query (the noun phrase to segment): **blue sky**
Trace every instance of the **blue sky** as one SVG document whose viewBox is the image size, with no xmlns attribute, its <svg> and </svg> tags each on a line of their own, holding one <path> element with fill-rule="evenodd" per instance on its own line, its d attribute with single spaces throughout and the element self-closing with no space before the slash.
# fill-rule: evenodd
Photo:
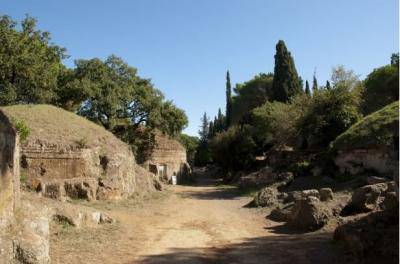
<svg viewBox="0 0 400 264">
<path fill-rule="evenodd" d="M 111 54 L 116 54 L 138 69 L 141 76 L 152 79 L 153 83 L 170 99 L 187 113 L 190 123 L 185 132 L 196 136 L 204 110 L 213 117 L 220 106 L 224 111 L 225 101 L 225 72 L 229 68 L 233 84 L 248 80 L 258 73 L 273 71 L 274 61 L 275 45 L 279 39 L 283 39 L 294 57 L 297 69 L 302 78 L 311 80 L 315 68 L 320 85 L 329 79 L 332 67 L 341 64 L 347 68 L 352 69 L 363 78 L 373 69 L 389 62 L 391 53 L 399 51 L 398 0 L 284 0 L 280 1 L 266 0 L 123 0 L 104 1 L 96 0 L 71 0 L 65 1 L 43 0 L 1 0 L 0 5 L 0 13 L 7 14 L 18 20 L 29 14 L 39 19 L 39 28 L 51 32 L 53 40 L 56 44 L 66 47 L 70 56 L 64 63 L 72 67 L 74 59 L 99 57 L 104 58 Z"/>
</svg>

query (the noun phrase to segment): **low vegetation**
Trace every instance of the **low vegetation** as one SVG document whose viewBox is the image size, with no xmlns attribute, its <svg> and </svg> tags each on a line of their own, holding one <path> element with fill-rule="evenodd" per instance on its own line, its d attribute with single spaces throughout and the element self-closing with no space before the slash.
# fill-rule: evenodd
<svg viewBox="0 0 400 264">
<path fill-rule="evenodd" d="M 365 117 L 351 127 L 342 134 L 336 138 L 332 145 L 334 149 L 344 150 L 361 148 L 372 147 L 382 148 L 383 147 L 393 147 L 394 145 L 398 145 L 399 113 L 399 102 L 397 101 Z"/>
</svg>

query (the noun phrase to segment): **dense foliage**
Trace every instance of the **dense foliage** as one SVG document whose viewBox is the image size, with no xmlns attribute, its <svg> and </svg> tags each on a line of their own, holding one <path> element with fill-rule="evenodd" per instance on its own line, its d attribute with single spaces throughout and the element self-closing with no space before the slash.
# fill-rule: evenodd
<svg viewBox="0 0 400 264">
<path fill-rule="evenodd" d="M 233 124 L 244 123 L 248 123 L 249 121 L 251 110 L 262 105 L 268 100 L 272 98 L 272 91 L 273 73 L 266 74 L 260 73 L 250 80 L 242 84 L 237 84 L 235 90 L 234 90 L 236 94 L 233 99 L 233 103 L 232 116 Z"/>
<path fill-rule="evenodd" d="M 329 90 L 325 89 L 314 93 L 303 114 L 297 121 L 297 125 L 296 129 L 300 136 L 301 141 L 299 147 L 305 149 L 323 149 L 327 147 L 331 141 L 360 119 L 361 115 L 359 110 L 360 100 L 360 95 L 356 85 L 362 85 L 351 72 L 347 71 L 342 67 L 337 67 L 333 72 L 332 78 L 333 84 L 333 88 Z"/>
<path fill-rule="evenodd" d="M 221 133 L 215 136 L 210 143 L 211 154 L 213 161 L 220 165 L 223 169 L 227 172 L 234 170 L 238 170 L 247 168 L 251 165 L 254 159 L 254 150 L 256 146 L 255 142 L 251 136 L 251 127 L 246 126 L 241 129 L 237 127 L 233 127 L 229 128 L 226 132 Z"/>
<path fill-rule="evenodd" d="M 365 117 L 355 124 L 342 134 L 336 138 L 332 145 L 334 149 L 338 149 L 343 150 L 370 147 L 398 147 L 399 116 L 399 102 L 396 101 L 377 111 Z"/>
<path fill-rule="evenodd" d="M 30 17 L 26 17 L 21 24 L 21 30 L 17 30 L 17 23 L 7 16 L 1 16 L 0 22 L 0 105 L 6 105 L 20 103 L 45 103 L 52 102 L 57 99 L 57 95 L 55 91 L 57 87 L 58 76 L 62 68 L 61 60 L 66 58 L 65 49 L 51 43 L 49 32 L 41 31 L 36 29 L 36 20 Z"/>
<path fill-rule="evenodd" d="M 276 48 L 275 62 L 274 75 L 273 86 L 272 88 L 274 96 L 274 100 L 284 102 L 288 102 L 291 97 L 300 93 L 302 93 L 302 87 L 301 80 L 298 75 L 295 66 L 294 61 L 290 53 L 287 49 L 284 41 L 281 40 L 277 43 Z"/>
<path fill-rule="evenodd" d="M 388 65 L 378 68 L 368 75 L 365 81 L 365 90 L 363 94 L 363 101 L 362 109 L 365 114 L 368 114 L 373 112 L 394 101 L 399 100 L 399 73 L 398 54 L 394 54 L 392 57 L 392 63 Z"/>
<path fill-rule="evenodd" d="M 162 93 L 151 84 L 150 80 L 141 78 L 134 67 L 130 66 L 119 57 L 112 55 L 103 61 L 97 58 L 92 59 L 75 61 L 75 68 L 68 68 L 62 64 L 62 60 L 66 58 L 65 49 L 51 43 L 50 33 L 36 29 L 36 20 L 27 16 L 21 23 L 21 29 L 17 28 L 19 24 L 7 16 L 1 16 L 0 23 L 0 105 L 25 104 L 35 104 L 40 103 L 53 104 L 75 112 L 103 126 L 128 143 L 136 150 L 141 146 L 149 145 L 152 137 L 151 129 L 157 129 L 174 137 L 178 136 L 188 123 L 187 117 L 183 111 L 175 106 L 172 101 L 166 101 Z M 138 132 L 139 127 L 143 127 Z"/>
<path fill-rule="evenodd" d="M 195 162 L 196 152 L 199 144 L 199 140 L 198 138 L 194 136 L 190 136 L 185 134 L 180 134 L 178 138 L 179 142 L 185 147 L 187 156 L 187 160 L 189 164 L 193 166 Z"/>
</svg>

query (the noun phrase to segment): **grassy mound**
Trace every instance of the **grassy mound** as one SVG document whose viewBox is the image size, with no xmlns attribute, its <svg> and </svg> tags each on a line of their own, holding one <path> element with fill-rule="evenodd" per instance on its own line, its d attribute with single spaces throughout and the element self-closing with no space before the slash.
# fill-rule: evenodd
<svg viewBox="0 0 400 264">
<path fill-rule="evenodd" d="M 16 126 L 22 126 L 27 135 L 22 144 L 32 146 L 36 145 L 41 146 L 49 146 L 66 149 L 88 148 L 99 147 L 105 151 L 110 152 L 117 152 L 122 150 L 128 146 L 102 127 L 90 121 L 71 112 L 49 105 L 16 105 L 12 106 L 2 107 L 0 109 Z"/>
<path fill-rule="evenodd" d="M 399 102 L 396 101 L 373 113 L 365 117 L 351 127 L 346 131 L 337 137 L 333 143 L 333 148 L 339 150 L 361 149 L 377 147 L 379 148 L 388 146 L 392 144 L 395 137 L 398 138 L 399 120 Z"/>
</svg>

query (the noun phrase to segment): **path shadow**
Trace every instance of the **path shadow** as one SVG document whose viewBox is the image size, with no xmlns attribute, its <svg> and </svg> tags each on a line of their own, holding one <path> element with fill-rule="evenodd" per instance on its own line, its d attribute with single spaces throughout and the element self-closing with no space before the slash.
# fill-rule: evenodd
<svg viewBox="0 0 400 264">
<path fill-rule="evenodd" d="M 219 188 L 217 187 L 209 190 L 193 191 L 190 190 L 182 192 L 177 195 L 179 195 L 184 198 L 188 198 L 204 200 L 228 200 L 239 199 L 240 197 L 238 192 L 236 188 L 234 187 L 223 187 Z"/>
<path fill-rule="evenodd" d="M 135 262 L 128 262 L 124 264 L 140 263 L 145 264 L 167 264 L 171 263 L 178 264 L 204 263 L 233 264 L 257 264 L 283 264 L 287 263 L 290 264 L 321 263 L 325 264 L 350 263 L 355 263 L 350 257 L 345 254 L 341 245 L 332 243 L 332 233 L 326 233 L 322 234 L 290 235 L 268 236 L 248 239 L 243 242 L 239 243 L 230 244 L 223 247 L 212 247 L 181 249 L 183 248 L 170 248 L 171 253 L 145 256 L 141 261 Z"/>
</svg>

